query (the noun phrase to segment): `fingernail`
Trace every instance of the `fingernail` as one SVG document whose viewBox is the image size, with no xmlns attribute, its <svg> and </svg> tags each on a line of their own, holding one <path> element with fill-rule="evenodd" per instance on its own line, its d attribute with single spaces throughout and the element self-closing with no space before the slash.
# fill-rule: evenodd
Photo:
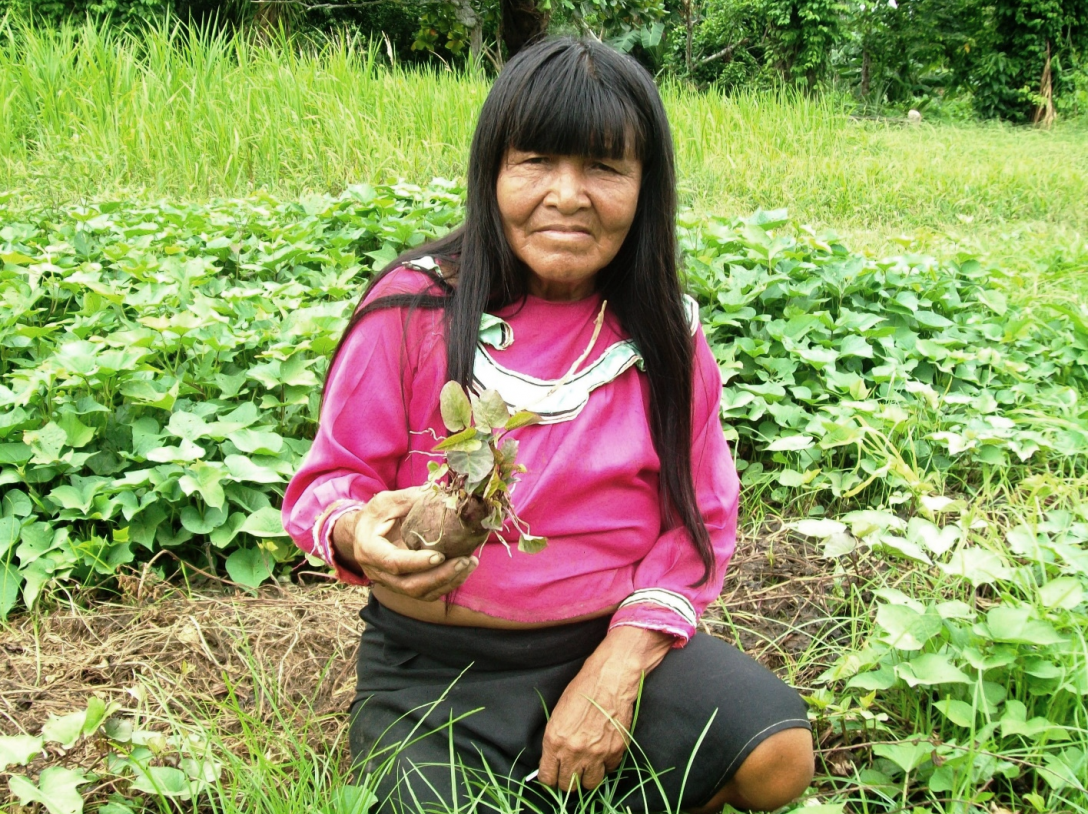
<svg viewBox="0 0 1088 814">
<path fill-rule="evenodd" d="M 459 572 L 463 571 L 467 568 L 470 563 L 468 559 L 462 558 L 457 561 L 455 567 L 455 571 Z"/>
<path fill-rule="evenodd" d="M 442 563 L 445 559 L 444 555 L 439 553 L 435 553 L 430 557 L 429 562 L 432 565 L 438 565 Z"/>
</svg>

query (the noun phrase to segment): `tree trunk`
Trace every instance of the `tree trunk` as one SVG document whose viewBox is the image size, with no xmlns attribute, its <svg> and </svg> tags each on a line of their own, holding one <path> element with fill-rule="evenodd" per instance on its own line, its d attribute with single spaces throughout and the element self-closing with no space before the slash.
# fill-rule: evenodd
<svg viewBox="0 0 1088 814">
<path fill-rule="evenodd" d="M 693 44 L 693 21 L 692 0 L 684 0 L 683 9 L 686 33 L 685 50 L 685 61 L 687 73 L 690 79 L 693 70 L 692 48 Z"/>
<path fill-rule="evenodd" d="M 506 57 L 511 58 L 526 46 L 547 33 L 550 16 L 550 11 L 540 8 L 536 0 L 501 0 L 500 36 L 506 51 Z"/>
<path fill-rule="evenodd" d="M 255 28 L 260 38 L 268 40 L 274 37 L 278 28 L 282 26 L 286 32 L 289 27 L 289 16 L 284 14 L 284 6 L 280 4 L 266 3 L 255 3 L 253 11 L 252 24 Z"/>
<path fill-rule="evenodd" d="M 1045 129 L 1052 127 L 1056 117 L 1053 101 L 1053 81 L 1051 65 L 1051 48 L 1048 40 L 1046 52 L 1046 60 L 1041 80 L 1039 93 L 1040 101 L 1034 116 L 1034 124 Z"/>
<path fill-rule="evenodd" d="M 863 51 L 860 85 L 860 93 L 863 100 L 868 100 L 870 90 L 871 76 L 871 56 L 867 47 Z"/>
<path fill-rule="evenodd" d="M 481 22 L 471 0 L 460 0 L 457 4 L 456 16 L 458 21 L 469 31 L 469 44 L 470 52 L 474 58 L 478 58 L 481 52 L 482 40 L 482 31 Z"/>
</svg>

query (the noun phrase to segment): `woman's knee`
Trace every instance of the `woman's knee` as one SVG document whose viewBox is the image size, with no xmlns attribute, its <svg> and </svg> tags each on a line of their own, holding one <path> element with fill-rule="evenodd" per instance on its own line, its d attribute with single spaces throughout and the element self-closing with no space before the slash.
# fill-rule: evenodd
<svg viewBox="0 0 1088 814">
<path fill-rule="evenodd" d="M 759 744 L 745 760 L 734 776 L 705 807 L 692 813 L 717 812 L 727 803 L 740 810 L 755 811 L 772 811 L 786 805 L 801 796 L 811 783 L 815 769 L 811 734 L 808 729 L 794 728 L 775 733 Z"/>
</svg>

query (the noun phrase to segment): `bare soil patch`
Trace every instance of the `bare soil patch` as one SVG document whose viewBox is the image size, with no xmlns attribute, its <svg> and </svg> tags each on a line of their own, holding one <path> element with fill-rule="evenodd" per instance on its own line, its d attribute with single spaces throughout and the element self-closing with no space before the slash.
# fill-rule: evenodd
<svg viewBox="0 0 1088 814">
<path fill-rule="evenodd" d="M 178 709 L 189 709 L 198 701 L 218 705 L 231 693 L 243 707 L 253 705 L 259 710 L 267 690 L 254 685 L 254 672 L 276 681 L 279 698 L 310 705 L 320 715 L 349 702 L 354 685 L 353 653 L 362 627 L 356 612 L 366 601 L 366 590 L 342 586 L 278 586 L 253 597 L 242 593 L 184 595 L 175 591 L 140 604 L 97 604 L 91 609 L 73 607 L 47 615 L 25 616 L 0 634 L 0 646 L 6 657 L 0 665 L 0 727 L 6 735 L 37 731 L 50 715 L 62 715 L 85 706 L 88 695 L 125 702 L 137 684 L 150 684 L 158 688 L 162 704 Z"/>
<path fill-rule="evenodd" d="M 856 563 L 845 562 L 855 570 L 835 572 L 835 563 L 820 557 L 816 543 L 789 530 L 784 521 L 768 520 L 757 534 L 740 535 L 719 600 L 708 608 L 701 622 L 703 629 L 732 643 L 802 690 L 811 688 L 827 664 L 827 660 L 812 657 L 834 655 L 847 640 L 839 613 L 844 604 L 842 597 L 861 576 Z"/>
</svg>

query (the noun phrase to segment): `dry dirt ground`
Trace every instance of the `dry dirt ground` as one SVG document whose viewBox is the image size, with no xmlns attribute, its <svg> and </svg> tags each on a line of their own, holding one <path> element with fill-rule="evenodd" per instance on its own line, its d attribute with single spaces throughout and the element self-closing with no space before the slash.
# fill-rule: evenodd
<svg viewBox="0 0 1088 814">
<path fill-rule="evenodd" d="M 362 624 L 356 612 L 366 601 L 366 589 L 326 584 L 265 586 L 256 596 L 209 583 L 200 590 L 183 592 L 144 573 L 122 585 L 127 599 L 120 603 L 83 603 L 14 618 L 0 633 L 0 735 L 37 734 L 48 718 L 84 709 L 91 694 L 130 710 L 137 706 L 166 720 L 192 720 L 216 709 L 215 724 L 224 742 L 241 745 L 239 713 L 271 721 L 273 715 L 308 716 L 308 734 L 316 749 L 338 748 L 354 686 L 354 655 Z M 839 628 L 835 619 L 832 583 L 844 581 L 809 543 L 772 522 L 755 535 L 741 536 L 720 601 L 709 608 L 701 623 L 704 631 L 732 642 L 804 690 L 834 656 Z M 91 738 L 67 752 L 50 743 L 45 754 L 20 771 L 33 776 L 50 764 L 100 771 L 104 755 Z M 0 788 L 0 807 L 8 792 L 6 782 Z"/>
</svg>

